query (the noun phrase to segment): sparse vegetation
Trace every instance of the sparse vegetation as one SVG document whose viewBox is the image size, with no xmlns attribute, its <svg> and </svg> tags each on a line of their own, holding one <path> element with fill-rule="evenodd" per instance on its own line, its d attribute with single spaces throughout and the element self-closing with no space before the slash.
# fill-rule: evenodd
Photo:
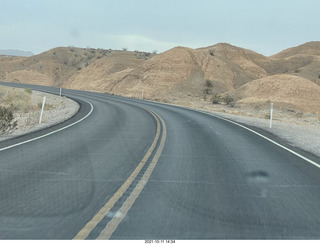
<svg viewBox="0 0 320 244">
<path fill-rule="evenodd" d="M 206 82 L 206 87 L 213 87 L 212 81 L 207 79 Z"/>
<path fill-rule="evenodd" d="M 32 94 L 32 89 L 31 88 L 27 88 L 26 90 L 25 88 L 25 92 L 29 94 Z"/>
<path fill-rule="evenodd" d="M 228 106 L 233 107 L 234 107 L 235 103 L 235 99 L 229 95 L 227 95 L 224 97 L 224 101 Z"/>
<path fill-rule="evenodd" d="M 203 93 L 206 95 L 212 95 L 212 90 L 208 88 L 207 88 L 203 90 Z"/>
<path fill-rule="evenodd" d="M 20 90 L 12 88 L 7 88 L 9 89 L 4 89 L 3 94 L 1 97 L 1 102 L 7 106 L 11 111 L 22 111 L 26 112 L 30 109 L 32 108 L 31 97 L 31 93 L 33 92 L 27 89 L 25 90 Z"/>
<path fill-rule="evenodd" d="M 12 111 L 8 108 L 0 106 L 0 132 L 3 133 L 10 130 L 14 129 L 17 125 L 17 123 L 14 119 Z"/>
<path fill-rule="evenodd" d="M 222 100 L 220 95 L 218 94 L 214 94 L 212 98 L 212 103 L 215 104 L 220 104 L 221 100 Z"/>
<path fill-rule="evenodd" d="M 235 102 L 236 102 L 234 98 L 228 94 L 224 96 L 224 97 L 219 94 L 214 94 L 212 97 L 212 103 L 215 104 L 225 104 L 231 107 L 234 107 L 235 106 Z"/>
<path fill-rule="evenodd" d="M 54 106 L 52 104 L 46 103 L 45 104 L 44 110 L 49 110 L 53 108 Z M 38 102 L 38 104 L 37 105 L 40 110 L 42 107 L 42 102 Z"/>
</svg>

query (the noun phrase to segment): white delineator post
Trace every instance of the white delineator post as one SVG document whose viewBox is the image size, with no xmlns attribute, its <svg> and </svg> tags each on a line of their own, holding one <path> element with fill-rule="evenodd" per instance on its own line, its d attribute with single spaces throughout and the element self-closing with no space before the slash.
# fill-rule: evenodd
<svg viewBox="0 0 320 244">
<path fill-rule="evenodd" d="M 271 103 L 270 116 L 270 128 L 272 128 L 272 124 L 273 110 L 273 103 Z"/>
<path fill-rule="evenodd" d="M 61 98 L 62 92 L 62 88 L 60 86 L 60 94 L 59 92 L 60 96 Z"/>
<path fill-rule="evenodd" d="M 46 96 L 44 96 L 43 99 L 42 107 L 40 115 L 39 124 L 42 122 L 43 111 L 45 106 Z"/>
</svg>

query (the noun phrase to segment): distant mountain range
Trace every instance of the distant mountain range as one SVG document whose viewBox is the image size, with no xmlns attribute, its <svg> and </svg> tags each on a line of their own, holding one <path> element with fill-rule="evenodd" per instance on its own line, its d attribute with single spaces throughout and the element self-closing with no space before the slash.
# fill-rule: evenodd
<svg viewBox="0 0 320 244">
<path fill-rule="evenodd" d="M 13 56 L 29 57 L 35 55 L 32 52 L 20 50 L 12 49 L 0 49 L 0 55 Z"/>
</svg>

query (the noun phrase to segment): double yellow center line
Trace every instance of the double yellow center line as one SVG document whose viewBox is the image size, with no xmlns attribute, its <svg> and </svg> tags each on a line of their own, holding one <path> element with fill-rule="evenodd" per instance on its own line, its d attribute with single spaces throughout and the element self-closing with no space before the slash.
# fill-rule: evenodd
<svg viewBox="0 0 320 244">
<path fill-rule="evenodd" d="M 166 125 L 162 118 L 157 114 L 147 109 L 144 109 L 148 112 L 155 118 L 157 125 L 157 129 L 155 137 L 150 147 L 145 155 L 141 161 L 125 182 L 103 207 L 99 211 L 84 227 L 73 239 L 76 240 L 83 240 L 87 238 L 91 232 L 103 219 L 109 212 L 122 196 L 137 177 L 143 167 L 149 159 L 156 147 L 160 138 L 161 130 L 161 124 L 162 126 L 162 134 L 161 138 L 160 143 L 154 156 L 152 160 L 141 179 L 136 186 L 119 210 L 121 214 L 120 216 L 114 215 L 114 216 L 100 234 L 97 239 L 105 240 L 110 238 L 113 233 L 124 218 L 131 207 L 140 194 L 145 185 L 149 179 L 159 159 L 165 144 L 166 136 Z"/>
</svg>

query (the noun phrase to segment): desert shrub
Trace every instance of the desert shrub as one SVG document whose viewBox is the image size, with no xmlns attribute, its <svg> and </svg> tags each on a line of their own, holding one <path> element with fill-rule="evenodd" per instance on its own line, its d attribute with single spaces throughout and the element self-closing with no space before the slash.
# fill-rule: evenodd
<svg viewBox="0 0 320 244">
<path fill-rule="evenodd" d="M 45 103 L 44 110 L 49 110 L 55 107 L 54 106 L 54 105 L 47 103 Z M 38 102 L 37 105 L 39 109 L 42 109 L 42 106 L 43 102 Z"/>
<path fill-rule="evenodd" d="M 30 109 L 32 105 L 31 102 L 31 95 L 30 93 L 25 91 L 16 90 L 12 89 L 14 90 L 9 90 L 2 98 L 2 102 L 10 107 L 10 110 L 15 111 L 19 110 L 26 111 Z"/>
<path fill-rule="evenodd" d="M 224 102 L 229 106 L 234 107 L 235 103 L 235 99 L 229 95 L 226 95 L 224 98 Z"/>
<path fill-rule="evenodd" d="M 206 80 L 206 87 L 213 87 L 213 85 L 211 80 Z"/>
<path fill-rule="evenodd" d="M 221 96 L 217 94 L 214 94 L 212 98 L 212 103 L 215 104 L 220 104 L 221 102 Z"/>
<path fill-rule="evenodd" d="M 29 94 L 32 94 L 32 89 L 31 88 L 27 88 L 26 90 L 25 88 L 25 92 Z"/>
<path fill-rule="evenodd" d="M 208 88 L 207 88 L 203 90 L 203 93 L 206 95 L 212 95 L 212 90 Z"/>
<path fill-rule="evenodd" d="M 0 106 L 0 132 L 3 133 L 16 127 L 17 126 L 17 122 L 15 121 L 14 120 L 13 114 L 11 110 L 5 107 Z"/>
</svg>

